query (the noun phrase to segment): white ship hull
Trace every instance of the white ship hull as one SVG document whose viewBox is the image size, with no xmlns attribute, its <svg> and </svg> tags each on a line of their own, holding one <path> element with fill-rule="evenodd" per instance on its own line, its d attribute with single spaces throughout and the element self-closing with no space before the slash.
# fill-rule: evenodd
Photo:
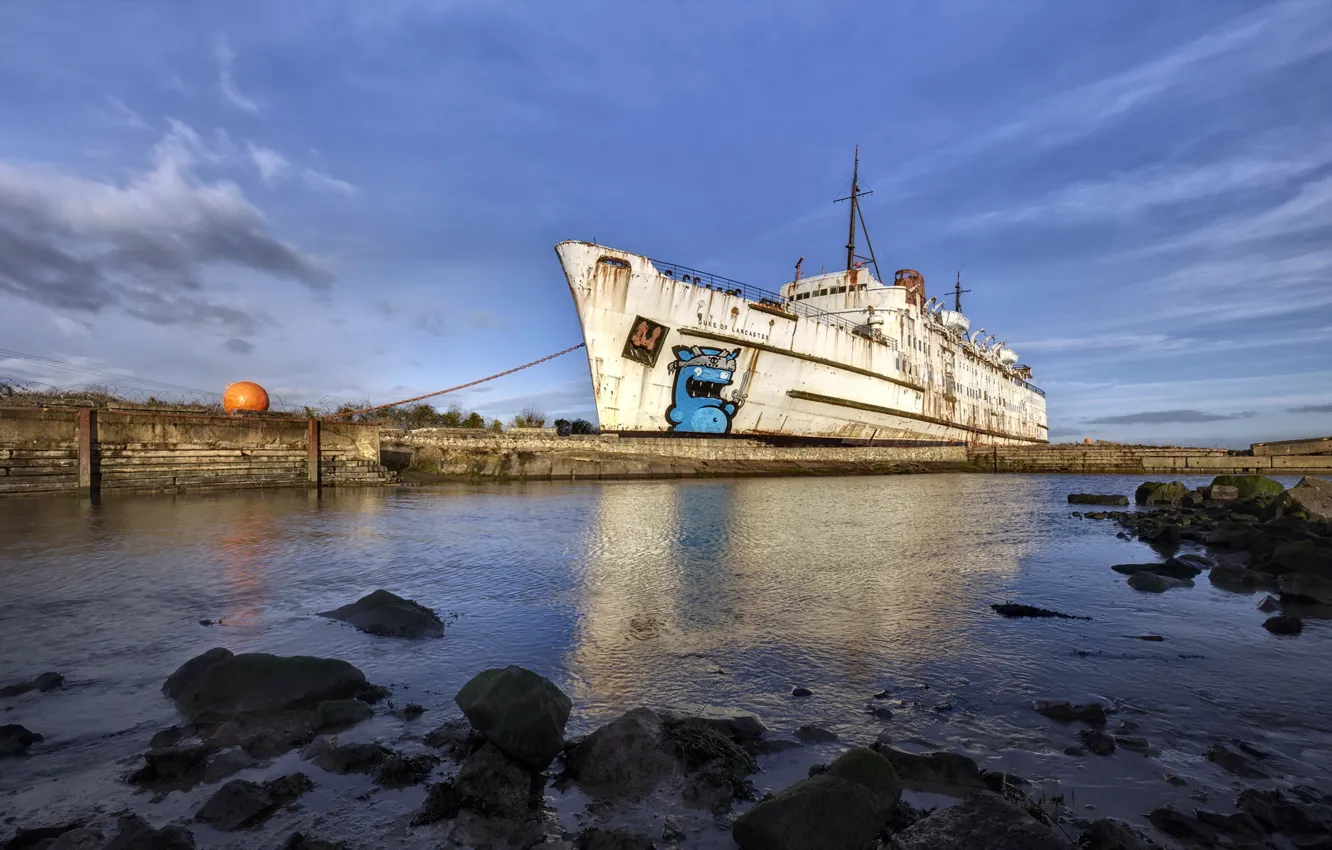
<svg viewBox="0 0 1332 850">
<path fill-rule="evenodd" d="M 782 296 L 765 299 L 733 282 L 688 273 L 641 256 L 588 243 L 568 241 L 556 247 L 574 299 L 586 343 L 600 427 L 608 432 L 754 435 L 889 442 L 898 441 L 1008 445 L 1047 442 L 1045 400 L 1040 391 L 1021 380 L 995 356 L 944 328 L 907 288 L 881 285 L 862 269 L 808 280 L 842 282 L 799 297 L 818 296 L 818 311 L 795 298 L 805 281 L 786 284 Z M 866 327 L 835 316 L 864 309 L 866 302 L 878 305 Z M 844 302 L 847 310 L 828 310 Z"/>
</svg>

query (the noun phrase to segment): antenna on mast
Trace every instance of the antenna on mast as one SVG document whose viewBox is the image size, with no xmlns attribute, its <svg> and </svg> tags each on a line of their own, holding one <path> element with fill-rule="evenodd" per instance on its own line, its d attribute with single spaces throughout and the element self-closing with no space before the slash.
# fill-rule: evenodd
<svg viewBox="0 0 1332 850">
<path fill-rule="evenodd" d="M 858 258 L 855 252 L 855 244 L 857 221 L 864 233 L 867 247 L 870 253 L 869 261 L 874 265 L 876 277 L 882 280 L 867 229 L 864 225 L 863 213 L 859 204 L 859 198 L 873 193 L 873 190 L 863 192 L 859 191 L 858 176 L 858 144 L 855 151 L 852 187 L 851 194 L 847 197 L 836 199 L 834 203 L 850 200 L 851 203 L 847 249 L 847 271 L 854 269 Z"/>
<path fill-rule="evenodd" d="M 961 269 L 959 269 L 957 273 L 957 279 L 954 290 L 955 302 L 955 312 L 962 312 L 961 301 L 961 295 L 964 293 L 968 293 L 972 290 L 961 288 L 960 277 Z"/>
</svg>

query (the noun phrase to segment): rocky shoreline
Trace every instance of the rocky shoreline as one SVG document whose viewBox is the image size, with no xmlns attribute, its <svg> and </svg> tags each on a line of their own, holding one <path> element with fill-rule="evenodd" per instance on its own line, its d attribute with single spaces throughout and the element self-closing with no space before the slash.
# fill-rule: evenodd
<svg viewBox="0 0 1332 850">
<path fill-rule="evenodd" d="M 162 693 L 180 715 L 178 724 L 156 731 L 122 781 L 156 799 L 199 787 L 208 795 L 189 817 L 156 822 L 132 811 L 99 812 L 60 823 L 5 823 L 9 849 L 193 848 L 202 829 L 236 836 L 243 847 L 358 848 L 355 836 L 303 829 L 273 837 L 264 829 L 277 813 L 305 806 L 311 792 L 339 777 L 352 777 L 370 789 L 421 788 L 425 799 L 402 817 L 404 828 L 442 847 L 521 848 L 525 850 L 659 850 L 692 846 L 694 815 L 704 813 L 743 850 L 990 848 L 1137 848 L 1154 846 L 1142 830 L 1116 819 L 1087 820 L 1061 801 L 1042 800 L 1022 777 L 985 770 L 967 755 L 943 750 L 916 753 L 887 726 L 873 741 L 846 741 L 847 750 L 788 787 L 763 795 L 754 785 L 760 759 L 787 748 L 838 740 L 829 729 L 807 724 L 785 739 L 750 711 L 701 706 L 629 706 L 620 717 L 579 738 L 565 735 L 574 702 L 544 675 L 514 665 L 479 671 L 453 696 L 460 715 L 405 743 L 345 742 L 339 738 L 379 714 L 420 717 L 420 706 L 398 706 L 357 667 L 339 659 L 242 653 L 218 647 L 192 658 L 164 679 Z M 1112 521 L 1162 555 L 1161 563 L 1112 565 L 1136 593 L 1185 592 L 1205 571 L 1216 586 L 1265 596 L 1260 604 L 1287 617 L 1329 616 L 1317 594 L 1332 577 L 1329 484 L 1309 478 L 1289 490 L 1259 481 L 1216 482 L 1198 491 L 1170 483 L 1148 483 L 1133 494 L 1144 511 L 1079 514 Z M 1192 847 L 1332 847 L 1332 797 L 1310 787 L 1280 784 L 1279 760 L 1245 742 L 1213 744 L 1205 757 L 1240 783 L 1232 812 L 1159 806 L 1147 815 L 1157 842 Z M 1101 759 L 1125 751 L 1150 757 L 1156 745 L 1113 706 L 1052 699 L 1032 704 L 1033 722 L 1068 727 L 1070 758 Z M 445 621 L 428 608 L 383 590 L 322 614 L 382 640 L 430 640 L 445 635 Z M 547 790 L 575 787 L 604 810 L 649 800 L 667 815 L 659 833 L 592 825 L 570 830 L 551 809 Z M 40 759 L 40 731 L 11 725 L 0 730 L 0 754 Z M 61 689 L 61 676 L 51 673 L 0 691 L 0 697 Z M 1012 604 L 994 605 L 1006 617 L 1089 617 Z M 238 773 L 285 760 L 302 766 L 261 781 L 236 777 Z M 926 810 L 908 804 L 904 792 L 945 794 L 956 802 Z M 866 698 L 875 718 L 890 721 L 884 691 Z"/>
</svg>

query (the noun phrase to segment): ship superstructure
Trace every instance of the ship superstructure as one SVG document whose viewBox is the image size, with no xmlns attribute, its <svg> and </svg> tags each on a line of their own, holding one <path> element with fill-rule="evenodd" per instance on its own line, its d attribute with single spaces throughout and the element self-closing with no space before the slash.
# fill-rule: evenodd
<svg viewBox="0 0 1332 850">
<path fill-rule="evenodd" d="M 855 238 L 861 193 L 853 177 L 846 270 L 804 277 L 797 262 L 795 278 L 771 292 L 688 268 L 588 242 L 566 241 L 556 247 L 578 311 L 587 347 L 600 426 L 608 432 L 775 436 L 896 443 L 1030 444 L 1048 442 L 1044 393 L 1030 383 L 1031 369 L 1018 363 L 1018 354 L 983 329 L 973 331 L 961 308 L 961 282 L 956 282 L 952 310 L 939 298 L 927 298 L 923 275 L 911 269 L 898 270 L 889 284 L 870 273 L 876 258 L 856 255 Z"/>
</svg>

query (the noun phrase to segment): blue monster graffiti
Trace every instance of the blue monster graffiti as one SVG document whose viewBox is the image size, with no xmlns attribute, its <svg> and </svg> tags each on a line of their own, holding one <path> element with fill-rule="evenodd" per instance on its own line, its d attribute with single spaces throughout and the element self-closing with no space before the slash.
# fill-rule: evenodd
<svg viewBox="0 0 1332 850">
<path fill-rule="evenodd" d="M 695 346 L 676 346 L 672 349 L 676 358 L 667 368 L 675 375 L 672 405 L 666 410 L 666 418 L 671 424 L 668 430 L 676 432 L 725 434 L 730 432 L 734 415 L 743 403 L 743 398 L 738 396 L 728 400 L 722 398 L 720 390 L 733 383 L 740 348 L 733 351 Z"/>
</svg>

